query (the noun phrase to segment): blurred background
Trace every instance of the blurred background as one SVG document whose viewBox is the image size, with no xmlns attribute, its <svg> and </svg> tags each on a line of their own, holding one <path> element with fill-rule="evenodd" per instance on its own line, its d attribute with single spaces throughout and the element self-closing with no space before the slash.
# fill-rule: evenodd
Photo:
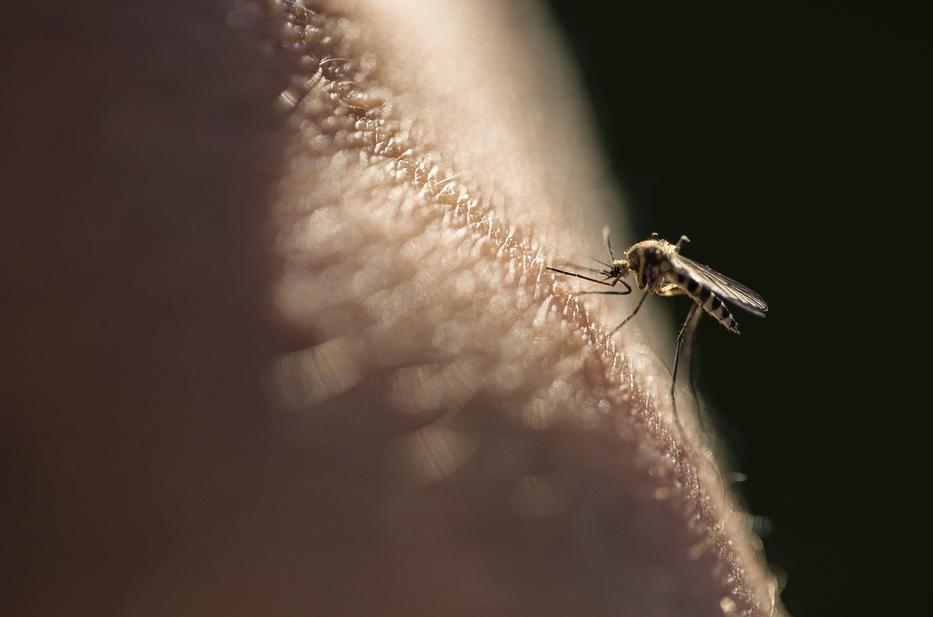
<svg viewBox="0 0 933 617">
<path fill-rule="evenodd" d="M 791 615 L 929 615 L 929 405 L 926 386 L 928 311 L 924 263 L 931 164 L 929 135 L 931 50 L 928 17 L 917 8 L 898 4 L 686 2 L 581 3 L 552 0 L 550 4 L 579 66 L 597 116 L 602 144 L 624 189 L 639 236 L 655 231 L 672 240 L 686 233 L 693 240 L 684 253 L 760 291 L 772 308 L 765 321 L 737 312 L 743 335 L 731 336 L 710 320 L 701 321 L 695 360 L 699 389 L 725 441 L 731 467 L 749 476 L 737 487 L 751 512 L 769 518 L 771 530 L 764 540 L 769 561 L 789 575 L 782 597 Z M 672 334 L 689 307 L 682 300 L 670 309 Z"/>
</svg>

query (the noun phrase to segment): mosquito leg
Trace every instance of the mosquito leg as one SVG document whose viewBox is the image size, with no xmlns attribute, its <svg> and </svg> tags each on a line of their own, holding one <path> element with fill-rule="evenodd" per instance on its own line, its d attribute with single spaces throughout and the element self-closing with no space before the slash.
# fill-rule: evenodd
<svg viewBox="0 0 933 617">
<path fill-rule="evenodd" d="M 670 283 L 659 288 L 655 293 L 660 296 L 665 297 L 672 297 L 676 296 L 685 295 L 686 291 L 682 288 L 674 283 Z"/>
<path fill-rule="evenodd" d="M 617 331 L 636 315 L 639 310 L 651 292 L 646 290 L 644 294 L 631 314 L 627 317 L 617 326 L 610 332 L 610 335 L 614 334 Z"/>
<path fill-rule="evenodd" d="M 578 278 L 592 282 L 612 287 L 615 287 L 616 282 L 611 283 L 607 282 L 611 277 L 607 277 L 601 280 L 577 273 L 547 266 L 545 266 L 545 269 L 562 274 Z"/>
<path fill-rule="evenodd" d="M 691 395 L 697 406 L 697 417 L 704 448 L 708 454 L 708 435 L 699 403 L 694 376 L 692 356 L 697 324 L 703 313 L 699 305 L 694 304 L 683 325 L 678 337 L 677 351 L 675 355 L 675 361 L 672 379 L 671 395 L 672 399 L 672 408 L 675 420 L 682 437 L 686 440 L 685 432 L 677 411 L 675 393 L 677 366 L 677 352 L 680 352 L 682 347 L 687 360 L 689 382 Z M 711 459 L 713 468 L 719 477 L 723 498 L 726 499 L 726 481 L 721 469 L 715 464 L 715 460 Z"/>
<path fill-rule="evenodd" d="M 621 291 L 580 291 L 575 295 L 592 294 L 600 294 L 623 295 L 627 295 L 631 293 L 632 289 L 630 285 L 623 280 L 617 278 L 611 283 L 604 283 L 607 285 L 613 287 L 620 283 L 625 289 Z"/>
<path fill-rule="evenodd" d="M 701 315 L 700 305 L 693 303 L 691 308 L 678 334 L 676 343 L 674 360 L 672 369 L 671 396 L 674 419 L 682 438 L 687 441 L 685 431 L 680 419 L 677 409 L 675 392 L 680 353 L 685 340 L 689 339 L 691 343 L 689 347 L 692 351 L 692 341 L 696 326 Z"/>
</svg>

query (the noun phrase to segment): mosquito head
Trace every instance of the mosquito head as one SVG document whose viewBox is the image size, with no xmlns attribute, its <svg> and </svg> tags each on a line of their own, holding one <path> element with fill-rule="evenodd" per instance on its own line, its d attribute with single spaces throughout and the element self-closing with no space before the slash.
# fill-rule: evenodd
<svg viewBox="0 0 933 617">
<path fill-rule="evenodd" d="M 644 289 L 647 283 L 645 276 L 646 272 L 646 266 L 654 262 L 657 257 L 657 247 L 658 241 L 651 239 L 635 244 L 626 251 L 624 260 L 627 264 L 629 270 L 635 273 L 637 281 L 639 287 Z"/>
<path fill-rule="evenodd" d="M 613 260 L 608 269 L 603 272 L 607 277 L 611 277 L 615 279 L 621 279 L 633 268 L 629 259 L 625 258 Z"/>
</svg>

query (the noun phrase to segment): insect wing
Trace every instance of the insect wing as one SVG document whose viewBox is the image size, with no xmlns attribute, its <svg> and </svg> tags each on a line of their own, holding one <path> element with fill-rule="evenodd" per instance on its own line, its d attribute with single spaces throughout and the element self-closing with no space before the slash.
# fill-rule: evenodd
<svg viewBox="0 0 933 617">
<path fill-rule="evenodd" d="M 677 254 L 671 260 L 673 270 L 678 273 L 708 287 L 724 300 L 731 302 L 740 308 L 762 318 L 768 310 L 768 305 L 761 296 L 744 285 L 717 272 L 707 266 Z"/>
</svg>

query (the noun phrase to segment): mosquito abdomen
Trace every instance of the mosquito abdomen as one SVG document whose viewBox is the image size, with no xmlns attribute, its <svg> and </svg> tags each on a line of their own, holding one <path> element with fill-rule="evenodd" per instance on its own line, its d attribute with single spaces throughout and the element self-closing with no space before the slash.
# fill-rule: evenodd
<svg viewBox="0 0 933 617">
<path fill-rule="evenodd" d="M 725 328 L 734 333 L 739 334 L 738 324 L 726 305 L 719 297 L 706 286 L 690 278 L 677 273 L 674 278 L 679 286 L 685 290 L 689 296 L 709 314 L 722 324 Z"/>
</svg>

